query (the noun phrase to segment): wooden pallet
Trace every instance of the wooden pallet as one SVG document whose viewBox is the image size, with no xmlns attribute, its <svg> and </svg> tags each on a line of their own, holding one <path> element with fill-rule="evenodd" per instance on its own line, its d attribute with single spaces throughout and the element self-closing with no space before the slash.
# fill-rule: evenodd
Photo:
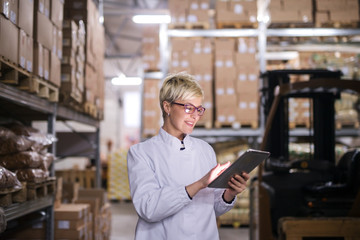
<svg viewBox="0 0 360 240">
<path fill-rule="evenodd" d="M 307 128 L 309 129 L 311 127 L 310 122 L 302 123 L 304 122 L 289 122 L 289 129 L 302 128 Z"/>
<path fill-rule="evenodd" d="M 7 84 L 19 84 L 19 80 L 26 79 L 31 77 L 31 73 L 28 72 L 24 69 L 15 64 L 1 56 L 0 57 L 0 81 Z"/>
<path fill-rule="evenodd" d="M 319 28 L 359 28 L 360 24 L 360 22 L 358 21 L 354 21 L 344 22 L 336 21 L 330 22 L 330 21 L 328 22 L 316 23 L 316 25 L 315 26 Z"/>
<path fill-rule="evenodd" d="M 94 118 L 97 118 L 98 114 L 97 116 L 98 113 L 96 105 L 89 102 L 85 102 L 83 105 L 83 110 L 84 110 L 83 112 L 89 115 Z"/>
<path fill-rule="evenodd" d="M 200 122 L 199 121 L 196 125 L 196 127 L 201 127 L 207 129 L 211 129 L 213 125 L 212 121 L 208 120 L 210 121 Z"/>
<path fill-rule="evenodd" d="M 32 182 L 28 182 L 27 185 L 27 200 L 35 200 L 45 196 L 55 194 L 56 190 L 56 182 L 55 178 L 50 178 L 46 180 L 46 181 L 38 183 Z"/>
<path fill-rule="evenodd" d="M 64 183 L 69 182 L 73 183 L 78 182 L 81 188 L 94 188 L 96 183 L 95 178 L 95 170 L 91 169 L 81 170 L 71 169 L 69 170 L 60 170 L 56 171 L 56 176 L 58 177 L 62 177 Z"/>
<path fill-rule="evenodd" d="M 219 121 L 215 121 L 214 126 L 216 128 L 226 128 L 239 129 L 243 129 L 247 128 L 256 129 L 258 128 L 258 121 L 236 121 L 232 123 L 220 123 Z"/>
<path fill-rule="evenodd" d="M 10 62 L 2 57 L 0 57 L 0 81 L 6 84 L 13 85 L 17 88 L 24 91 L 34 94 L 42 98 L 47 99 L 52 102 L 57 102 L 59 97 L 59 88 L 51 84 L 50 82 L 37 77 L 30 73 L 19 67 L 15 64 Z"/>
<path fill-rule="evenodd" d="M 14 203 L 16 203 L 25 202 L 27 199 L 27 189 L 26 182 L 22 182 L 22 189 L 9 189 L 1 192 L 0 195 L 0 207 L 5 207 L 9 206 Z"/>
<path fill-rule="evenodd" d="M 360 123 L 358 121 L 356 122 L 343 122 L 337 121 L 336 124 L 336 129 L 352 128 L 357 129 L 360 127 Z"/>
<path fill-rule="evenodd" d="M 310 22 L 294 22 L 292 23 L 286 22 L 282 23 L 270 23 L 269 28 L 312 28 L 314 27 L 314 23 Z"/>
<path fill-rule="evenodd" d="M 254 29 L 258 28 L 258 24 L 256 21 L 255 23 L 249 22 L 217 22 L 216 25 L 217 29 L 225 29 L 232 28 L 239 29 L 250 28 L 254 28 Z"/>
<path fill-rule="evenodd" d="M 210 29 L 210 23 L 208 22 L 186 22 L 184 23 L 170 23 L 168 26 L 169 29 Z"/>
</svg>

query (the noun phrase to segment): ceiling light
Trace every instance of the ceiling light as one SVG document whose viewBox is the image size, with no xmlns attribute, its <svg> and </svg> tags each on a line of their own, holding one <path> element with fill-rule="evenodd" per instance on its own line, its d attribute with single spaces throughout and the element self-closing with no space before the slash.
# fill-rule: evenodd
<svg viewBox="0 0 360 240">
<path fill-rule="evenodd" d="M 166 24 L 171 22 L 171 17 L 168 15 L 136 15 L 132 17 L 133 22 L 141 24 L 159 24 L 166 23 Z"/>
<path fill-rule="evenodd" d="M 113 85 L 130 86 L 136 86 L 141 85 L 142 81 L 142 78 L 138 77 L 131 77 L 119 76 L 121 77 L 116 77 L 112 78 L 111 82 Z"/>
</svg>

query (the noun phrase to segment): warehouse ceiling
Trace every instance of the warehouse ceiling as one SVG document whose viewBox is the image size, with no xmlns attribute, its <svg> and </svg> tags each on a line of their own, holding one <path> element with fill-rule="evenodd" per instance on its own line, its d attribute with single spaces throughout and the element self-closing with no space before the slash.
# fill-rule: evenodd
<svg viewBox="0 0 360 240">
<path fill-rule="evenodd" d="M 140 76 L 142 71 L 141 52 L 142 28 L 147 26 L 136 24 L 132 21 L 132 16 L 138 14 L 155 14 L 167 12 L 167 0 L 99 0 L 99 12 L 102 9 L 104 17 L 105 37 L 106 46 L 105 47 L 105 61 L 104 70 L 106 79 L 110 79 L 122 73 L 129 77 Z"/>
</svg>

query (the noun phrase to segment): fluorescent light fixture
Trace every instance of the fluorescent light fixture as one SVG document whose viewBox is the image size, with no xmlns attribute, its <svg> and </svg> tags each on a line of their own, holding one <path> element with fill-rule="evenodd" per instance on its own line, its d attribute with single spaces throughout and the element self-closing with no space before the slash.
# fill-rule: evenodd
<svg viewBox="0 0 360 240">
<path fill-rule="evenodd" d="M 141 85 L 142 81 L 142 78 L 138 77 L 129 77 L 121 76 L 119 77 L 113 77 L 111 81 L 113 85 L 130 86 L 136 86 Z"/>
<path fill-rule="evenodd" d="M 168 15 L 136 15 L 132 17 L 133 22 L 140 24 L 153 24 L 170 23 L 171 21 L 171 17 Z"/>
</svg>

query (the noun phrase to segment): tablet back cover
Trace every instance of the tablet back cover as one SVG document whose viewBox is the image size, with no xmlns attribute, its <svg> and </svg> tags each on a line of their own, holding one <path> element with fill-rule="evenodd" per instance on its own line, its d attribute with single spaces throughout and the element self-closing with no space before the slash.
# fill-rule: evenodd
<svg viewBox="0 0 360 240">
<path fill-rule="evenodd" d="M 253 169 L 270 156 L 269 152 L 251 149 L 248 149 L 231 165 L 215 179 L 208 185 L 208 187 L 213 188 L 227 188 L 229 187 L 228 182 L 233 175 L 237 174 L 241 175 L 241 173 L 244 172 L 250 173 Z"/>
</svg>

